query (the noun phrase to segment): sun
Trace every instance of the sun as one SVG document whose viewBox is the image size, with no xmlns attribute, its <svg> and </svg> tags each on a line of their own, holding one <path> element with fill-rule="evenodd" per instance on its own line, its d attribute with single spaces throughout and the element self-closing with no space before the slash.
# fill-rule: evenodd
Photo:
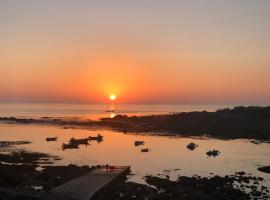
<svg viewBox="0 0 270 200">
<path fill-rule="evenodd" d="M 110 100 L 113 101 L 116 99 L 116 95 L 114 94 L 110 94 L 109 97 Z"/>
</svg>

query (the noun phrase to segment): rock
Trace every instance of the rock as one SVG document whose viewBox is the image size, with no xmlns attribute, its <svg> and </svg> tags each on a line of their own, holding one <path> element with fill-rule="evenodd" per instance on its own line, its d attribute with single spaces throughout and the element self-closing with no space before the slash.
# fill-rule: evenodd
<svg viewBox="0 0 270 200">
<path fill-rule="evenodd" d="M 262 167 L 259 167 L 258 170 L 265 173 L 270 173 L 270 166 L 266 166 Z"/>
</svg>

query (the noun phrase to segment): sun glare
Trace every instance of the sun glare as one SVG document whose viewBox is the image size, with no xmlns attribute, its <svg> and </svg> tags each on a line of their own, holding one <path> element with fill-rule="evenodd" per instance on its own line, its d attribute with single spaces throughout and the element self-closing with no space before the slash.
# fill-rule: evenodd
<svg viewBox="0 0 270 200">
<path fill-rule="evenodd" d="M 113 101 L 116 99 L 116 95 L 112 94 L 110 96 L 109 94 L 109 98 L 112 102 Z"/>
</svg>

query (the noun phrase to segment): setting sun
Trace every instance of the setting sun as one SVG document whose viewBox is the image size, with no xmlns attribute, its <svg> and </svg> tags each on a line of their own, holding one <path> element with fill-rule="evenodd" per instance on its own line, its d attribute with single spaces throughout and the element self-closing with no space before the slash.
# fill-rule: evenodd
<svg viewBox="0 0 270 200">
<path fill-rule="evenodd" d="M 116 99 L 116 95 L 112 94 L 110 96 L 109 94 L 109 98 L 112 102 L 113 101 Z"/>
</svg>

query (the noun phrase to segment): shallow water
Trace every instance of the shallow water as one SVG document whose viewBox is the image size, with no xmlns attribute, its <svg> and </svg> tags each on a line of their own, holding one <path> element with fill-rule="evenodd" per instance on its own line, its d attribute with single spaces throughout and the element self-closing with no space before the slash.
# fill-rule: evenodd
<svg viewBox="0 0 270 200">
<path fill-rule="evenodd" d="M 212 173 L 220 175 L 232 174 L 237 171 L 244 171 L 253 175 L 264 177 L 266 182 L 265 185 L 270 187 L 270 175 L 257 171 L 257 166 L 270 164 L 270 144 L 265 143 L 257 145 L 251 143 L 247 140 L 230 140 L 204 139 L 184 138 L 173 136 L 165 136 L 125 134 L 108 130 L 64 129 L 60 127 L 50 126 L 24 125 L 7 124 L 0 124 L 0 140 L 12 141 L 25 140 L 33 141 L 31 144 L 23 145 L 24 148 L 59 156 L 64 159 L 55 162 L 55 164 L 64 164 L 91 165 L 103 164 L 118 165 L 129 165 L 135 175 L 130 178 L 131 181 L 135 181 L 140 183 L 144 182 L 143 177 L 147 174 L 151 174 L 155 175 L 160 174 L 169 175 L 171 179 L 175 179 L 180 175 L 197 175 L 208 176 Z M 68 150 L 63 151 L 61 148 L 62 143 L 67 143 L 71 137 L 80 138 L 97 135 L 99 133 L 104 136 L 104 142 L 98 143 L 93 140 L 89 146 L 81 145 L 80 149 Z M 221 155 L 213 158 L 208 158 L 206 154 L 207 149 L 215 149 L 221 150 Z M 186 145 L 191 142 L 197 143 L 199 147 L 193 151 L 187 150 Z M 134 147 L 135 140 L 141 140 L 145 141 L 145 146 Z M 58 142 L 45 142 L 46 137 L 52 137 L 57 136 Z M 142 153 L 140 148 L 149 148 L 152 150 L 147 153 Z"/>
</svg>

